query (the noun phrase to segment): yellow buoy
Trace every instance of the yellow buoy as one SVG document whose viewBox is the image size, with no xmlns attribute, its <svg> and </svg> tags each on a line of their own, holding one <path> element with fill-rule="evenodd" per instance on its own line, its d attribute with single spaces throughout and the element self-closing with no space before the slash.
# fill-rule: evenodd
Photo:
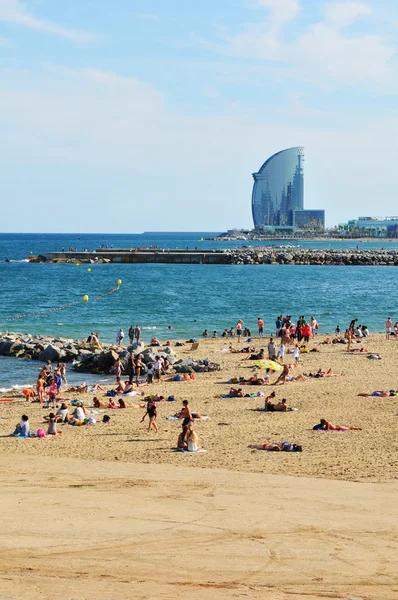
<svg viewBox="0 0 398 600">
<path fill-rule="evenodd" d="M 91 272 L 91 268 L 88 268 L 87 271 L 90 272 Z"/>
<path fill-rule="evenodd" d="M 90 301 L 89 300 L 89 299 L 88 295 L 84 295 L 83 297 L 83 301 L 86 302 Z"/>
<path fill-rule="evenodd" d="M 122 280 L 120 278 L 117 282 L 118 285 L 120 286 L 122 284 Z"/>
<path fill-rule="evenodd" d="M 76 263 L 77 268 L 79 265 L 79 263 Z"/>
</svg>

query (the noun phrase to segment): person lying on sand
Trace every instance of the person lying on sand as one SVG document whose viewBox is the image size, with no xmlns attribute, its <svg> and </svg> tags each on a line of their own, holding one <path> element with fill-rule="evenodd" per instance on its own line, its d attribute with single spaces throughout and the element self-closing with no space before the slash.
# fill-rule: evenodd
<svg viewBox="0 0 398 600">
<path fill-rule="evenodd" d="M 319 423 L 313 427 L 313 430 L 334 431 L 343 431 L 358 430 L 362 430 L 362 428 L 353 426 L 347 426 L 335 425 L 322 418 Z"/>
<path fill-rule="evenodd" d="M 229 351 L 232 353 L 255 353 L 255 347 L 247 347 L 240 349 L 235 349 L 231 344 L 229 347 Z"/>
<path fill-rule="evenodd" d="M 341 374 L 333 373 L 331 367 L 326 373 L 321 367 L 319 370 L 315 372 L 311 372 L 306 375 L 307 376 L 311 378 L 315 378 L 334 377 L 341 376 Z"/>
<path fill-rule="evenodd" d="M 355 349 L 350 349 L 350 352 L 353 353 L 358 354 L 367 353 L 370 351 L 366 348 L 353 348 Z"/>
<path fill-rule="evenodd" d="M 68 392 L 82 393 L 86 393 L 88 388 L 88 386 L 86 382 L 84 382 L 79 386 L 75 386 L 68 389 Z"/>
<path fill-rule="evenodd" d="M 171 382 L 191 382 L 195 379 L 195 375 L 192 373 L 177 373 L 176 375 L 164 381 Z"/>
<path fill-rule="evenodd" d="M 358 396 L 367 397 L 393 397 L 398 396 L 398 390 L 392 390 L 394 389 L 390 390 L 383 390 L 375 391 L 371 393 L 359 393 Z"/>
<path fill-rule="evenodd" d="M 261 360 L 265 359 L 265 353 L 264 349 L 260 349 L 259 353 L 255 354 L 253 353 L 249 356 L 241 360 L 247 361 L 248 360 Z"/>
<path fill-rule="evenodd" d="M 119 406 L 120 409 L 137 408 L 144 408 L 147 406 L 144 404 L 128 404 L 123 398 L 119 398 L 118 402 Z"/>
<path fill-rule="evenodd" d="M 292 376 L 290 375 L 291 365 L 284 365 L 283 370 L 278 378 L 274 383 L 273 385 L 284 384 L 288 382 L 302 382 L 306 381 L 306 377 L 304 375 Z"/>
<path fill-rule="evenodd" d="M 247 447 L 260 450 L 272 451 L 281 452 L 279 451 L 298 452 L 302 452 L 303 449 L 301 445 L 293 444 L 289 442 L 270 442 L 272 443 L 256 444 L 252 444 Z"/>
</svg>

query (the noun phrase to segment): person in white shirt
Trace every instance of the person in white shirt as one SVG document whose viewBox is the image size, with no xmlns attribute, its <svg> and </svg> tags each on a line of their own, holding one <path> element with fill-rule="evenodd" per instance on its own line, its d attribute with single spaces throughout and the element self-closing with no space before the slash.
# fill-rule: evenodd
<svg viewBox="0 0 398 600">
<path fill-rule="evenodd" d="M 162 362 L 159 356 L 156 356 L 155 362 L 153 364 L 153 368 L 155 379 L 160 382 L 161 378 L 162 368 Z"/>
<path fill-rule="evenodd" d="M 278 359 L 280 363 L 283 363 L 285 351 L 285 345 L 283 344 L 281 344 L 279 348 L 278 353 L 277 359 Z"/>
<path fill-rule="evenodd" d="M 296 344 L 293 353 L 294 360 L 297 366 L 297 363 L 298 365 L 300 354 L 300 349 L 298 345 L 299 344 Z"/>
</svg>

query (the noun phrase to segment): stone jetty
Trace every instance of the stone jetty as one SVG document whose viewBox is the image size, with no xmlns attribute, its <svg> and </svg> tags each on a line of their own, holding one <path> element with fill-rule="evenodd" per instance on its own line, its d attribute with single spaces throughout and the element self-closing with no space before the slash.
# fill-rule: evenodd
<svg viewBox="0 0 398 600">
<path fill-rule="evenodd" d="M 292 245 L 278 246 L 254 246 L 231 249 L 205 250 L 148 250 L 142 251 L 117 249 L 80 252 L 49 253 L 45 256 L 29 257 L 30 262 L 70 263 L 77 262 L 94 264 L 109 263 L 139 263 L 208 264 L 270 264 L 348 266 L 398 266 L 398 250 L 388 249 L 328 249 L 304 248 Z"/>
<path fill-rule="evenodd" d="M 279 247 L 271 246 L 265 247 L 253 246 L 239 249 L 230 249 L 226 251 L 229 258 L 228 264 L 261 264 L 339 266 L 398 266 L 398 250 L 385 250 L 341 249 L 308 249 L 294 246 L 284 247 Z"/>
<path fill-rule="evenodd" d="M 55 363 L 60 362 L 71 363 L 73 370 L 84 373 L 109 374 L 112 370 L 114 364 L 119 356 L 127 372 L 127 362 L 131 352 L 135 355 L 140 354 L 144 365 L 142 374 L 146 373 L 148 364 L 155 361 L 156 356 L 166 357 L 176 373 L 196 373 L 219 370 L 219 366 L 211 363 L 206 360 L 199 360 L 189 357 L 179 360 L 174 349 L 168 346 L 158 347 L 147 347 L 141 342 L 135 343 L 128 347 L 111 344 L 101 344 L 101 349 L 94 348 L 84 340 L 75 340 L 41 335 L 35 335 L 12 332 L 0 332 L 0 355 L 28 360 L 36 360 L 43 363 L 49 360 Z M 186 342 L 189 347 L 192 342 Z"/>
</svg>

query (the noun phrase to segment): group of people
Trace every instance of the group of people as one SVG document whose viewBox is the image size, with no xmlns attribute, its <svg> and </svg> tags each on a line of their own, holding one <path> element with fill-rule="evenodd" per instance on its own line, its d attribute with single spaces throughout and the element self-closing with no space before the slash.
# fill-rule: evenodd
<svg viewBox="0 0 398 600">
<path fill-rule="evenodd" d="M 23 390 L 26 399 L 42 404 L 47 403 L 55 403 L 57 396 L 59 396 L 61 387 L 65 384 L 67 384 L 66 371 L 66 365 L 63 363 L 58 363 L 54 371 L 50 360 L 48 360 L 45 366 L 40 371 L 36 384 L 36 397 L 33 391 L 28 388 Z"/>
</svg>

